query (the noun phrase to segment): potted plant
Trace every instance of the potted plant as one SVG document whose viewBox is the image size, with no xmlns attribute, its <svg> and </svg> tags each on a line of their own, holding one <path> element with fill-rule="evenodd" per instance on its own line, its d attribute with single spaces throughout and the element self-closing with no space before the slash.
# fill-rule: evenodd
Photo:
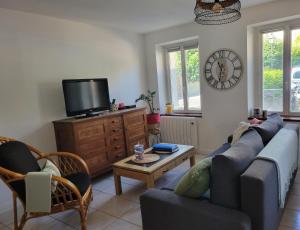
<svg viewBox="0 0 300 230">
<path fill-rule="evenodd" d="M 145 101 L 148 105 L 150 112 L 151 113 L 147 115 L 147 123 L 150 124 L 156 124 L 160 122 L 160 114 L 154 111 L 158 110 L 154 108 L 154 100 L 156 93 L 156 91 L 152 91 L 148 90 L 147 95 L 143 94 L 142 93 L 138 99 L 136 99 L 136 104 L 139 101 Z"/>
</svg>

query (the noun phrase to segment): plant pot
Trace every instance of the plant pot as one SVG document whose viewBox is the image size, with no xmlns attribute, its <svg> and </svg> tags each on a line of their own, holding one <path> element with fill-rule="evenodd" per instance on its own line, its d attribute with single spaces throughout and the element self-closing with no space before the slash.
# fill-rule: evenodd
<svg viewBox="0 0 300 230">
<path fill-rule="evenodd" d="M 152 114 L 148 114 L 147 117 L 147 123 L 150 124 L 155 124 L 160 123 L 160 114 L 156 113 Z"/>
</svg>

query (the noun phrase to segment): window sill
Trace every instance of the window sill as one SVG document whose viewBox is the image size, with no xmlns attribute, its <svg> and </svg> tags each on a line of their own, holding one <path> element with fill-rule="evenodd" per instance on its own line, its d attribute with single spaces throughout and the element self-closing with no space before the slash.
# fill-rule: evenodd
<svg viewBox="0 0 300 230">
<path fill-rule="evenodd" d="M 164 116 L 179 117 L 189 117 L 202 118 L 202 114 L 200 113 L 195 113 L 197 114 L 191 113 L 174 113 L 170 114 L 162 114 L 159 116 L 163 116 L 164 118 Z"/>
<path fill-rule="evenodd" d="M 281 116 L 285 122 L 300 122 L 300 116 Z M 265 120 L 267 119 L 260 117 L 262 118 L 256 118 L 260 120 Z M 254 119 L 254 117 L 249 117 L 248 120 Z"/>
</svg>

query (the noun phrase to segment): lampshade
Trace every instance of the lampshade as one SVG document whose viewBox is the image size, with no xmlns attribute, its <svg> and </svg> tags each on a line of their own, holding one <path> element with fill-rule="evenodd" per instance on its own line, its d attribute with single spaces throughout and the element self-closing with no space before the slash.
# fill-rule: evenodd
<svg viewBox="0 0 300 230">
<path fill-rule="evenodd" d="M 240 19 L 241 17 L 240 8 L 241 10 L 241 4 L 239 0 L 219 0 L 211 1 L 197 0 L 196 6 L 195 7 L 194 12 L 196 16 L 195 21 L 200 24 L 207 25 L 217 25 L 231 23 Z"/>
</svg>

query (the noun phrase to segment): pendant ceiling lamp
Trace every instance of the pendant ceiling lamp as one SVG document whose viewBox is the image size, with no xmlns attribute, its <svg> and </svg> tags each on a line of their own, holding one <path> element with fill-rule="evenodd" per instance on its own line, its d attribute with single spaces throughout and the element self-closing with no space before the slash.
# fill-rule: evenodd
<svg viewBox="0 0 300 230">
<path fill-rule="evenodd" d="M 196 16 L 195 21 L 200 24 L 205 25 L 217 25 L 231 23 L 240 19 L 241 18 L 241 14 L 240 12 L 241 8 L 241 4 L 239 0 L 217 0 L 213 1 L 197 0 L 196 6 L 195 7 L 194 12 Z"/>
</svg>

